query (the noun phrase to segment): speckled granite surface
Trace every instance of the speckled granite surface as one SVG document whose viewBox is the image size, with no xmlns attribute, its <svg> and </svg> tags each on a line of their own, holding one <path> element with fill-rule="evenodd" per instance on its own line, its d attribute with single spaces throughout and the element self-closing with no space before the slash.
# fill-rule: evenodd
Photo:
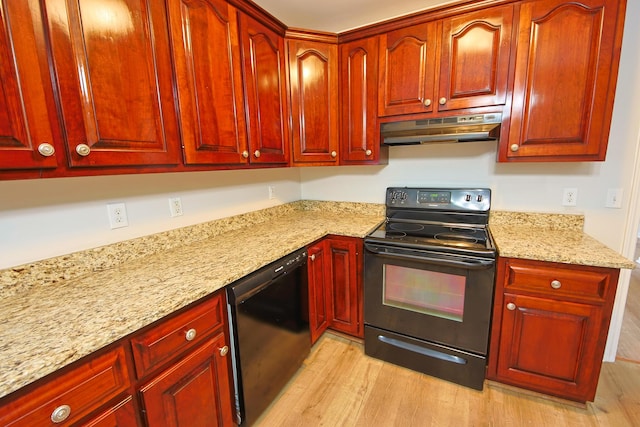
<svg viewBox="0 0 640 427">
<path fill-rule="evenodd" d="M 583 265 L 618 268 L 635 268 L 635 263 L 608 247 L 583 232 L 584 217 L 580 215 L 544 214 L 513 212 L 506 212 L 491 212 L 489 227 L 500 256 Z"/>
<path fill-rule="evenodd" d="M 0 301 L 0 397 L 5 395 L 153 322 L 215 291 L 257 269 L 328 234 L 363 237 L 384 219 L 381 209 L 376 205 L 349 203 L 299 202 L 127 242 L 24 266 L 2 273 L 13 278 Z M 171 247 L 172 236 L 180 238 L 181 246 Z"/>
</svg>

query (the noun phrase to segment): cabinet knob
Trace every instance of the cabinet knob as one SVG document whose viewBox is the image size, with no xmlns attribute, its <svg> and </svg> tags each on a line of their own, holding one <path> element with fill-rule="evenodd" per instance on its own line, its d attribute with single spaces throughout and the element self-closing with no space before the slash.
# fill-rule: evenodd
<svg viewBox="0 0 640 427">
<path fill-rule="evenodd" d="M 517 144 L 513 144 L 510 146 L 510 150 L 513 152 L 517 152 L 519 149 L 519 145 Z"/>
<path fill-rule="evenodd" d="M 448 100 L 444 97 L 443 97 L 439 99 L 439 104 L 441 105 L 445 105 L 447 101 Z"/>
<path fill-rule="evenodd" d="M 53 423 L 60 423 L 64 421 L 69 417 L 71 413 L 71 409 L 69 405 L 61 405 L 54 409 L 52 413 L 50 418 Z"/>
<path fill-rule="evenodd" d="M 366 156 L 370 156 L 372 154 L 372 150 L 368 149 L 365 151 Z"/>
<path fill-rule="evenodd" d="M 553 280 L 550 284 L 553 289 L 560 289 L 562 285 L 560 281 L 556 280 Z"/>
<path fill-rule="evenodd" d="M 511 311 L 515 310 L 516 309 L 516 305 L 513 303 L 508 303 L 507 305 L 507 309 Z"/>
<path fill-rule="evenodd" d="M 91 151 L 90 147 L 86 144 L 80 144 L 76 146 L 76 150 L 77 154 L 83 157 L 85 157 L 89 155 Z"/>
<path fill-rule="evenodd" d="M 242 157 L 245 158 L 245 159 L 249 157 L 249 152 L 245 150 L 245 151 L 242 152 Z"/>
<path fill-rule="evenodd" d="M 311 254 L 313 255 L 309 255 L 311 256 L 309 257 L 311 261 L 314 261 L 316 257 L 315 254 Z"/>
<path fill-rule="evenodd" d="M 431 106 L 432 102 L 432 100 L 430 99 L 425 99 L 423 102 L 424 106 L 427 107 Z"/>
<path fill-rule="evenodd" d="M 224 356 L 223 357 L 227 355 L 229 351 L 229 347 L 226 345 L 220 348 L 219 347 L 219 352 L 220 356 Z"/>
<path fill-rule="evenodd" d="M 259 158 L 261 154 L 259 150 L 256 150 L 254 153 L 255 158 Z"/>
<path fill-rule="evenodd" d="M 185 338 L 187 341 L 191 341 L 194 340 L 197 334 L 196 330 L 192 328 L 185 332 Z"/>
<path fill-rule="evenodd" d="M 331 153 L 331 157 L 333 158 L 337 157 L 337 153 L 336 151 L 332 151 Z"/>
<path fill-rule="evenodd" d="M 38 147 L 38 151 L 42 156 L 47 157 L 53 156 L 55 152 L 55 148 L 49 143 L 44 142 L 46 143 L 41 143 Z"/>
</svg>

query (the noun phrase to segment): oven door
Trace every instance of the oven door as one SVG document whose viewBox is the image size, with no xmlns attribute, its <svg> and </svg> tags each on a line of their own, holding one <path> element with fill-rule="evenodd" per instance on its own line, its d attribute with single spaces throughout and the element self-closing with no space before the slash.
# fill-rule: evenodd
<svg viewBox="0 0 640 427">
<path fill-rule="evenodd" d="M 396 247 L 365 242 L 364 299 L 364 319 L 366 325 L 442 345 L 486 356 L 493 297 L 495 267 L 495 259 Z"/>
</svg>

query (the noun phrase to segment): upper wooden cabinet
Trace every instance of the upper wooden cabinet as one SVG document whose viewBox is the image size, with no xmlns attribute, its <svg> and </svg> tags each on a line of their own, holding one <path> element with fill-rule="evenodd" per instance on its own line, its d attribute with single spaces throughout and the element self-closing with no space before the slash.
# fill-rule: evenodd
<svg viewBox="0 0 640 427">
<path fill-rule="evenodd" d="M 344 164 L 354 164 L 379 163 L 381 148 L 377 119 L 378 73 L 378 37 L 372 37 L 339 45 L 340 112 L 340 162 Z"/>
<path fill-rule="evenodd" d="M 247 113 L 250 159 L 250 163 L 275 163 L 288 164 L 290 152 L 286 79 L 286 58 L 284 42 L 284 38 L 249 16 L 241 14 L 240 25 L 240 32 L 243 60 L 243 71 Z"/>
<path fill-rule="evenodd" d="M 439 21 L 433 21 L 389 32 L 380 36 L 380 62 L 378 115 L 383 116 L 417 113 L 426 113 L 501 105 L 506 103 L 514 12 L 512 4 L 468 13 Z"/>
<path fill-rule="evenodd" d="M 288 39 L 287 43 L 289 62 L 291 107 L 292 119 L 292 165 L 338 165 L 338 80 L 337 43 L 333 43 L 300 39 Z"/>
<path fill-rule="evenodd" d="M 624 3 L 617 0 L 583 0 L 579 1 L 541 0 L 525 2 L 521 7 L 519 33 L 510 127 L 508 138 L 503 138 L 499 150 L 499 161 L 525 160 L 533 161 L 605 160 L 616 83 L 624 17 Z"/>
<path fill-rule="evenodd" d="M 240 50 L 238 35 L 237 11 L 224 0 L 168 0 L 169 20 L 181 125 L 185 164 L 239 164 L 246 163 L 249 155 L 248 151 L 245 125 Z"/>
<path fill-rule="evenodd" d="M 164 2 L 125 1 L 111 2 L 98 2 L 82 0 L 46 0 L 45 5 L 61 116 L 63 120 L 70 167 L 179 164 L 179 143 L 173 98 L 172 71 Z"/>
<path fill-rule="evenodd" d="M 29 169 L 54 168 L 58 165 L 56 147 L 59 133 L 53 128 L 58 125 L 55 119 L 55 107 L 53 99 L 53 91 L 49 80 L 40 5 L 37 0 L 7 2 L 0 6 L 0 169 Z"/>
</svg>

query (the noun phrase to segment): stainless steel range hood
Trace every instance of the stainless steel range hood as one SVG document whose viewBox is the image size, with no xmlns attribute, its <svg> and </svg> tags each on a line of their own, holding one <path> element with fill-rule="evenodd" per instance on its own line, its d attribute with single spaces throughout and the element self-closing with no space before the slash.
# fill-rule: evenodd
<svg viewBox="0 0 640 427">
<path fill-rule="evenodd" d="M 383 123 L 381 127 L 381 136 L 385 145 L 406 145 L 455 142 L 494 141 L 498 139 L 502 117 L 501 113 L 482 114 L 450 117 Z"/>
</svg>

